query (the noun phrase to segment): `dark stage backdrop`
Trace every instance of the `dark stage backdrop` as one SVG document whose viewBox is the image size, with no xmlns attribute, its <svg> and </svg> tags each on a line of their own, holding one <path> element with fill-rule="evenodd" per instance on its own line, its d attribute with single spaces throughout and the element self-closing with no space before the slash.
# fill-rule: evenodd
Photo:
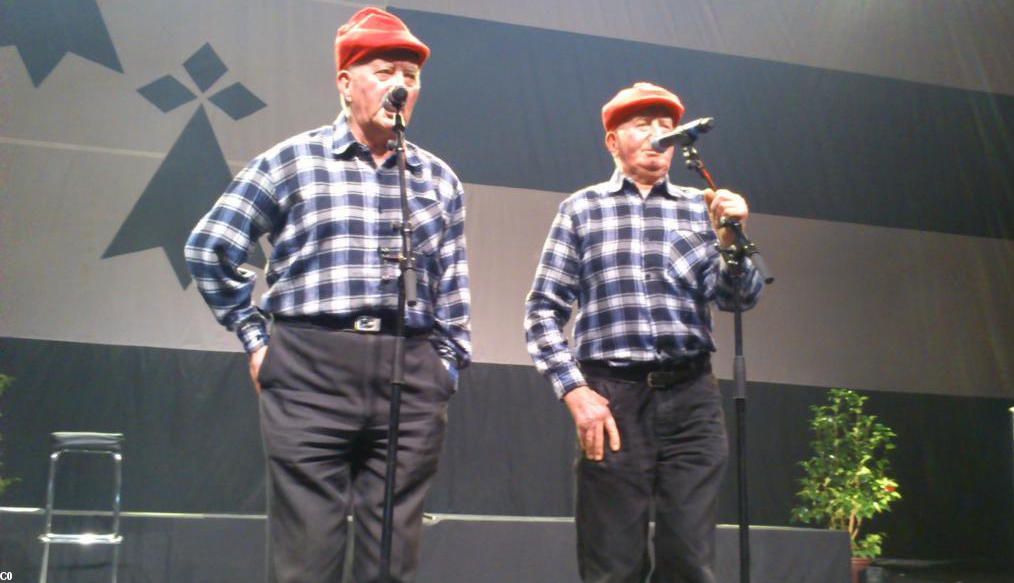
<svg viewBox="0 0 1014 583">
<path fill-rule="evenodd" d="M 263 463 L 252 388 L 246 386 L 246 358 L 236 354 L 24 340 L 0 340 L 5 366 L 19 378 L 19 389 L 5 399 L 4 434 L 16 447 L 8 449 L 6 462 L 22 479 L 6 498 L 5 505 L 39 507 L 44 505 L 48 432 L 71 428 L 126 433 L 124 506 L 130 511 L 261 514 L 264 507 Z M 892 461 L 905 498 L 890 513 L 870 525 L 889 534 L 886 551 L 889 556 L 1007 559 L 1014 532 L 1009 516 L 1014 515 L 1014 454 L 1008 436 L 1011 400 L 869 391 L 869 408 L 900 435 Z M 513 516 L 572 516 L 574 440 L 568 414 L 532 367 L 479 363 L 464 373 L 449 412 L 450 428 L 438 479 L 428 501 L 429 512 Z M 801 473 L 796 462 L 808 457 L 808 407 L 824 399 L 825 391 L 820 388 L 750 382 L 749 422 L 752 523 L 786 527 Z M 108 488 L 81 486 L 108 483 L 106 467 L 81 465 L 71 470 L 78 485 L 56 493 L 66 504 L 97 504 Z M 731 469 L 720 496 L 719 521 L 730 524 L 737 522 L 734 476 Z M 721 382 L 728 420 L 732 421 L 732 382 Z"/>
<path fill-rule="evenodd" d="M 466 185 L 476 358 L 452 404 L 450 432 L 429 510 L 444 513 L 563 516 L 572 514 L 573 430 L 566 412 L 530 365 L 521 333 L 522 305 L 550 221 L 560 201 L 573 189 L 608 178 L 611 168 L 602 144 L 599 109 L 619 88 L 648 79 L 682 95 L 689 119 L 714 115 L 718 125 L 698 146 L 719 183 L 745 193 L 753 208 L 750 229 L 779 279 L 745 320 L 750 399 L 750 473 L 754 523 L 787 526 L 801 460 L 808 457 L 807 411 L 831 387 L 855 388 L 870 396 L 870 408 L 900 435 L 893 459 L 904 500 L 871 527 L 887 532 L 886 555 L 907 558 L 1007 558 L 1014 555 L 1014 469 L 1009 408 L 1014 402 L 1014 125 L 1014 5 L 1004 0 L 903 0 L 892 2 L 517 0 L 408 0 L 390 5 L 433 50 L 409 138 L 450 162 Z M 0 502 L 7 506 L 39 506 L 43 503 L 48 432 L 59 430 L 122 431 L 128 435 L 124 505 L 136 511 L 260 513 L 263 509 L 264 479 L 254 397 L 237 340 L 215 324 L 182 266 L 182 240 L 236 171 L 251 157 L 292 134 L 331 122 L 338 111 L 331 52 L 334 31 L 360 4 L 319 0 L 68 0 L 60 3 L 14 0 L 0 21 L 0 371 L 18 380 L 0 402 L 4 474 L 21 477 Z M 731 320 L 716 317 L 716 368 L 722 380 L 731 378 Z M 732 472 L 719 501 L 722 522 L 735 522 Z M 672 180 L 697 185 L 695 176 L 675 167 Z M 94 493 L 72 488 L 62 494 L 71 503 Z"/>
</svg>

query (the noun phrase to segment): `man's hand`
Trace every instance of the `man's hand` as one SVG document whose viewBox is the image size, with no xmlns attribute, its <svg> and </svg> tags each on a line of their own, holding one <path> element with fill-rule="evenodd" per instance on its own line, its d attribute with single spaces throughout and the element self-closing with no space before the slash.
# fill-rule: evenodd
<svg viewBox="0 0 1014 583">
<path fill-rule="evenodd" d="M 585 385 L 569 391 L 563 398 L 575 421 L 579 443 L 587 458 L 594 461 L 601 461 L 604 456 L 605 435 L 608 435 L 610 448 L 614 452 L 620 450 L 620 435 L 614 419 L 608 406 L 609 401 Z"/>
<path fill-rule="evenodd" d="M 728 190 L 722 189 L 715 191 L 709 189 L 705 191 L 705 200 L 708 206 L 708 211 L 713 227 L 718 235 L 722 247 L 728 247 L 736 243 L 735 233 L 731 229 L 721 226 L 721 219 L 731 219 L 739 221 L 744 230 L 749 212 L 745 199 L 741 196 Z"/>
<path fill-rule="evenodd" d="M 267 345 L 261 347 L 249 355 L 249 370 L 253 383 L 258 394 L 260 393 L 261 389 L 258 380 L 259 371 L 262 363 L 267 351 Z"/>
</svg>

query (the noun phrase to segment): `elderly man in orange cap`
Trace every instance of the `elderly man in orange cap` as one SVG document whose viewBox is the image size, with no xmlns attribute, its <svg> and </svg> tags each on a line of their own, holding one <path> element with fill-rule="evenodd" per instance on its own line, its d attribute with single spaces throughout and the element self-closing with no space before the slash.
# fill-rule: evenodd
<svg viewBox="0 0 1014 583">
<path fill-rule="evenodd" d="M 733 308 L 733 280 L 715 245 L 733 245 L 735 236 L 719 223 L 723 217 L 746 222 L 748 205 L 737 193 L 679 187 L 667 180 L 674 149 L 656 152 L 650 140 L 674 129 L 685 109 L 676 94 L 646 82 L 621 90 L 602 110 L 605 144 L 617 164 L 611 180 L 580 190 L 562 202 L 549 233 L 526 305 L 525 326 L 529 351 L 538 370 L 547 377 L 574 417 L 581 451 L 577 466 L 577 505 L 578 559 L 581 577 L 587 583 L 716 583 L 713 569 L 715 504 L 728 453 L 721 397 L 709 362 L 712 350 L 710 302 L 726 310 Z M 745 308 L 756 304 L 764 282 L 749 261 L 741 286 Z M 564 329 L 575 301 L 578 305 L 574 351 L 570 350 Z M 648 524 L 653 510 L 655 519 L 654 570 L 648 558 Z"/>
<path fill-rule="evenodd" d="M 392 259 L 400 247 L 401 210 L 397 156 L 388 149 L 396 116 L 384 107 L 385 97 L 397 85 L 407 90 L 402 112 L 408 123 L 420 91 L 420 71 L 431 52 L 396 16 L 375 8 L 364 8 L 338 29 L 334 48 L 338 90 L 344 109 L 335 122 L 285 140 L 251 161 L 194 230 L 185 248 L 188 265 L 202 294 L 221 324 L 236 332 L 249 356 L 249 372 L 259 395 L 261 428 L 268 466 L 269 581 L 280 583 L 335 583 L 342 580 L 350 514 L 354 518 L 355 556 L 352 572 L 356 583 L 378 582 L 392 363 L 396 343 L 399 267 Z M 405 315 L 405 370 L 396 477 L 390 581 L 412 581 L 418 561 L 423 501 L 436 471 L 446 424 L 446 404 L 456 389 L 457 373 L 470 359 L 469 306 L 462 185 L 452 170 L 437 157 L 409 142 L 405 158 L 417 277 L 417 303 Z M 265 272 L 268 288 L 257 307 L 251 302 L 255 276 L 240 267 L 257 241 L 265 233 L 274 246 Z"/>
</svg>

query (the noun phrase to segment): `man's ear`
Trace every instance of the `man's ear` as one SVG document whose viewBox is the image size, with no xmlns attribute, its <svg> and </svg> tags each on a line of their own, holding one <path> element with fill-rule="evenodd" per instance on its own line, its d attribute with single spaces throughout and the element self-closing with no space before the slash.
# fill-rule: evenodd
<svg viewBox="0 0 1014 583">
<path fill-rule="evenodd" d="M 351 80 L 351 76 L 348 70 L 342 70 L 337 72 L 336 79 L 336 85 L 343 102 L 347 101 L 347 94 Z"/>
<path fill-rule="evenodd" d="M 604 142 L 605 146 L 610 153 L 615 157 L 617 154 L 617 137 L 614 130 L 606 133 L 604 138 Z"/>
</svg>

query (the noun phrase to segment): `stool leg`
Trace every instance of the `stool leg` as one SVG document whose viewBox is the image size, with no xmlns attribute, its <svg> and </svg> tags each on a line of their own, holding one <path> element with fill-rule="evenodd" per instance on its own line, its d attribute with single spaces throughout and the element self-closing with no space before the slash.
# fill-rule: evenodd
<svg viewBox="0 0 1014 583">
<path fill-rule="evenodd" d="M 39 583 L 46 583 L 47 579 L 48 566 L 50 550 L 50 542 L 44 542 L 44 550 L 40 573 Z"/>
<path fill-rule="evenodd" d="M 111 579 L 111 583 L 117 583 L 118 559 L 119 557 L 120 545 L 116 544 L 113 549 L 112 570 Z"/>
<path fill-rule="evenodd" d="M 47 536 L 52 533 L 52 519 L 54 502 L 55 482 L 55 474 L 60 452 L 56 451 L 51 454 L 50 458 L 49 475 L 47 487 L 47 497 L 45 533 Z M 48 565 L 50 553 L 50 542 L 45 541 L 43 557 L 41 566 L 39 583 L 46 583 L 48 572 Z"/>
<path fill-rule="evenodd" d="M 119 528 L 121 501 L 122 469 L 122 455 L 118 453 L 114 454 L 115 472 L 115 486 L 113 510 L 113 531 L 115 536 L 119 536 Z M 111 583 L 117 583 L 118 562 L 120 547 L 120 543 L 114 544 L 113 555 Z"/>
</svg>

